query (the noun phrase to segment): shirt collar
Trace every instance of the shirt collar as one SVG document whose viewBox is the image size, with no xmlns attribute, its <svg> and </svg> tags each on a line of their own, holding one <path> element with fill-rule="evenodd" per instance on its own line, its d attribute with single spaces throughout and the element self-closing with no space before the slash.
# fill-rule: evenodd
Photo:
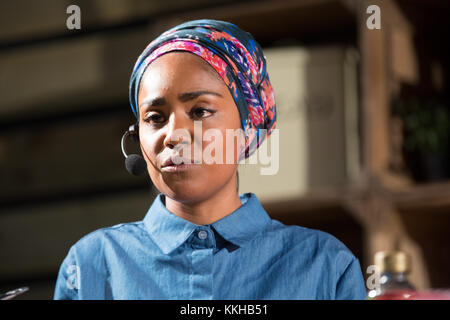
<svg viewBox="0 0 450 320">
<path fill-rule="evenodd" d="M 230 214 L 215 222 L 210 225 L 226 240 L 238 246 L 242 246 L 248 241 L 252 239 L 255 235 L 264 229 L 266 225 L 271 219 L 260 203 L 255 194 L 251 193 L 239 194 L 242 204 L 241 206 Z M 168 254 L 185 242 L 194 230 L 199 226 L 172 213 L 167 209 L 164 203 L 165 194 L 159 193 L 150 207 L 143 221 L 146 228 L 154 241 L 166 255 Z"/>
</svg>

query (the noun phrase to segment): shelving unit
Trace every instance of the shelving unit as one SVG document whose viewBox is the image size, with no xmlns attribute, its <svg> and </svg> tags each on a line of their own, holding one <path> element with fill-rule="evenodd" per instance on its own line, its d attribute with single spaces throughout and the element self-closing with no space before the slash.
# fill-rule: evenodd
<svg viewBox="0 0 450 320">
<path fill-rule="evenodd" d="M 365 272 L 367 266 L 373 263 L 373 256 L 377 251 L 397 248 L 406 251 L 411 255 L 413 268 L 410 279 L 417 288 L 450 287 L 450 279 L 446 271 L 450 268 L 450 260 L 446 253 L 450 247 L 450 238 L 446 235 L 450 227 L 450 182 L 416 184 L 404 173 L 396 173 L 389 169 L 394 154 L 391 133 L 390 105 L 402 84 L 416 81 L 419 76 L 419 64 L 414 49 L 414 26 L 400 6 L 406 2 L 393 0 L 375 1 L 330 0 L 300 1 L 264 1 L 230 5 L 206 10 L 197 10 L 167 17 L 152 24 L 157 35 L 167 27 L 187 20 L 208 17 L 232 22 L 248 31 L 265 47 L 289 44 L 311 45 L 334 43 L 352 45 L 358 49 L 361 58 L 360 71 L 360 140 L 362 161 L 359 175 L 342 187 L 319 190 L 313 190 L 290 202 L 268 203 L 263 204 L 271 216 L 288 224 L 295 224 L 327 231 L 343 241 L 360 259 L 364 276 L 369 276 Z M 382 26 L 381 30 L 370 30 L 366 27 L 367 7 L 375 4 L 381 8 Z M 438 1 L 433 1 L 432 10 L 439 6 Z"/>
</svg>

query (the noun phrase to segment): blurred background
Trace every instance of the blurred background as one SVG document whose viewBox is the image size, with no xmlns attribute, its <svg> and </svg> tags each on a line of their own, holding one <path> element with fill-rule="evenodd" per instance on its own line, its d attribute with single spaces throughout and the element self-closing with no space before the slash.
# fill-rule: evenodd
<svg viewBox="0 0 450 320">
<path fill-rule="evenodd" d="M 172 26 L 191 19 L 210 18 L 231 21 L 252 34 L 264 49 L 277 102 L 279 138 L 279 169 L 276 175 L 259 175 L 257 166 L 240 165 L 240 192 L 254 192 L 273 219 L 329 232 L 343 242 L 360 261 L 364 277 L 368 266 L 374 263 L 374 253 L 383 250 L 403 250 L 411 256 L 410 282 L 419 289 L 450 287 L 450 238 L 449 97 L 448 93 L 450 2 L 434 0 L 263 0 L 259 1 L 205 0 L 89 0 L 83 1 L 20 0 L 0 2 L 0 293 L 26 285 L 31 290 L 17 299 L 51 299 L 59 266 L 71 245 L 84 235 L 99 228 L 142 219 L 157 193 L 148 177 L 133 177 L 125 169 L 120 144 L 121 135 L 135 120 L 128 103 L 128 82 L 135 61 L 147 43 Z M 81 11 L 81 29 L 68 30 L 66 23 L 70 15 L 66 11 L 69 5 L 78 5 Z M 367 7 L 377 4 L 381 10 L 381 29 L 369 29 Z"/>
</svg>

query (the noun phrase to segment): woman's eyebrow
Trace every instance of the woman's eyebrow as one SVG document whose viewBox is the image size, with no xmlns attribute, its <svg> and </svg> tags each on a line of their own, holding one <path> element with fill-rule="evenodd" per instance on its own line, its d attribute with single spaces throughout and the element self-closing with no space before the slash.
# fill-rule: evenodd
<svg viewBox="0 0 450 320">
<path fill-rule="evenodd" d="M 149 107 L 158 106 L 162 106 L 166 104 L 166 102 L 165 98 L 161 97 L 156 97 L 158 98 L 148 98 L 146 99 L 141 103 L 140 108 L 141 108 L 144 106 Z"/>
<path fill-rule="evenodd" d="M 202 95 L 206 95 L 206 94 L 218 96 L 223 98 L 224 97 L 220 94 L 212 91 L 202 90 L 197 91 L 184 93 L 182 93 L 178 95 L 178 99 L 183 102 L 184 102 L 195 99 L 196 98 Z"/>
<path fill-rule="evenodd" d="M 200 90 L 198 91 L 197 91 L 182 93 L 178 95 L 178 99 L 182 102 L 184 102 L 195 99 L 202 95 L 208 95 L 206 94 L 218 96 L 223 98 L 224 97 L 220 94 L 216 92 L 204 90 Z M 163 106 L 167 103 L 164 97 L 157 97 L 155 98 L 148 98 L 143 101 L 140 106 L 140 108 L 145 107 Z"/>
</svg>

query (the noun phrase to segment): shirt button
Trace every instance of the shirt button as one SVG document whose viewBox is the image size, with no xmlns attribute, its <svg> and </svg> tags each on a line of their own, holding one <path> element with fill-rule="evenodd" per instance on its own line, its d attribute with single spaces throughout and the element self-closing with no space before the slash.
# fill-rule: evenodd
<svg viewBox="0 0 450 320">
<path fill-rule="evenodd" d="M 203 240 L 207 238 L 208 234 L 207 231 L 203 230 L 202 230 L 198 232 L 198 237 Z"/>
</svg>

